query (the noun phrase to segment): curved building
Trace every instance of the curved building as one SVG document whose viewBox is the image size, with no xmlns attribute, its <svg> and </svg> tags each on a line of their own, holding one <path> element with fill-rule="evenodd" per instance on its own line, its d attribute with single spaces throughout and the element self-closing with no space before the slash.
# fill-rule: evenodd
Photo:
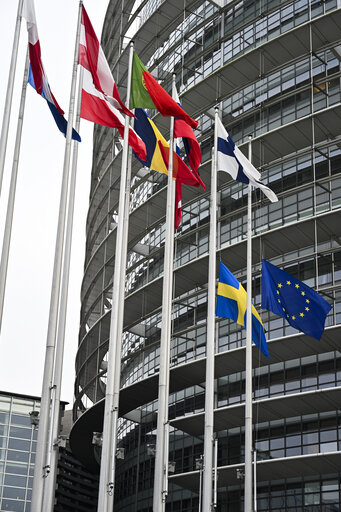
<svg viewBox="0 0 341 512">
<path fill-rule="evenodd" d="M 101 42 L 123 97 L 126 85 L 129 40 L 133 37 L 139 57 L 169 91 L 172 73 L 176 72 L 178 89 L 184 108 L 199 121 L 197 135 L 202 147 L 201 177 L 206 184 L 206 191 L 184 187 L 182 223 L 175 236 L 175 277 L 171 347 L 169 460 L 175 462 L 175 472 L 169 477 L 168 511 L 198 511 L 203 442 L 210 174 L 214 107 L 219 104 L 224 124 L 234 141 L 245 152 L 249 133 L 252 137 L 253 164 L 262 172 L 262 178 L 277 194 L 280 202 L 271 204 L 259 191 L 253 191 L 253 301 L 260 312 L 261 258 L 265 258 L 314 288 L 333 306 L 326 320 L 326 329 L 320 342 L 294 330 L 284 320 L 267 311 L 261 311 L 268 339 L 269 361 L 253 346 L 254 445 L 257 453 L 257 512 L 340 511 L 341 441 L 341 79 L 341 0 L 246 0 L 242 1 L 158 0 L 110 0 Z M 166 177 L 146 170 L 133 161 L 121 382 L 119 441 L 121 459 L 117 460 L 116 511 L 152 511 L 155 433 L 156 427 L 166 193 Z M 94 471 L 98 470 L 99 451 L 92 443 L 93 433 L 102 431 L 116 231 L 121 152 L 120 142 L 115 131 L 96 125 L 94 133 L 94 147 L 79 338 L 76 366 L 74 421 L 70 442 L 74 453 Z M 216 330 L 214 430 L 218 443 L 217 511 L 243 511 L 244 413 L 245 385 L 245 331 L 233 321 L 217 318 Z M 246 281 L 246 242 L 247 188 L 220 174 L 217 237 L 217 259 L 221 259 L 242 283 Z M 167 137 L 170 122 L 156 114 L 155 122 Z"/>
</svg>

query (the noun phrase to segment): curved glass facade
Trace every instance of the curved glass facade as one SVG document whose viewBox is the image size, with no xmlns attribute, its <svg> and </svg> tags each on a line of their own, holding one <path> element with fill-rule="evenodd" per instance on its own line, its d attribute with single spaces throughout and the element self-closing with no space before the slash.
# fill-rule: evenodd
<svg viewBox="0 0 341 512">
<path fill-rule="evenodd" d="M 341 419 L 339 409 L 341 386 L 341 245 L 340 228 L 341 196 L 341 4 L 339 0 L 253 1 L 212 1 L 110 0 L 101 42 L 123 96 L 127 77 L 127 42 L 133 37 L 140 58 L 169 91 L 173 71 L 184 108 L 199 121 L 197 134 L 202 150 L 201 176 L 208 190 L 184 190 L 182 223 L 175 237 L 175 275 L 171 351 L 170 440 L 170 460 L 175 462 L 175 473 L 171 476 L 167 507 L 169 511 L 198 511 L 199 477 L 198 461 L 203 453 L 203 432 L 195 428 L 192 418 L 203 418 L 204 398 L 209 226 L 209 179 L 213 129 L 212 108 L 219 104 L 224 125 L 239 147 L 245 147 L 250 133 L 253 138 L 253 161 L 262 173 L 262 179 L 278 194 L 279 202 L 271 204 L 259 191 L 253 191 L 253 301 L 260 311 L 261 259 L 266 258 L 315 289 L 333 306 L 326 320 L 326 330 L 320 342 L 300 334 L 273 313 L 261 311 L 269 345 L 270 361 L 258 358 L 253 377 L 254 409 L 254 444 L 257 451 L 257 511 L 335 511 L 340 509 Z M 152 511 L 154 453 L 158 398 L 150 385 L 158 377 L 161 322 L 161 296 L 164 254 L 166 179 L 162 174 L 144 172 L 135 160 L 132 181 L 121 382 L 122 393 L 135 394 L 134 401 L 125 400 L 125 413 L 120 420 L 119 443 L 125 450 L 125 458 L 117 463 L 116 497 L 117 511 Z M 99 406 L 105 395 L 106 375 L 120 173 L 121 144 L 114 130 L 96 125 L 82 296 L 82 307 L 76 370 L 74 417 L 78 425 L 86 424 L 88 411 Z M 243 511 L 243 482 L 235 478 L 235 467 L 244 462 L 244 429 L 241 411 L 245 396 L 245 330 L 230 320 L 216 319 L 216 372 L 215 427 L 218 444 L 218 511 Z M 217 234 L 217 254 L 244 285 L 246 280 L 246 241 L 247 189 L 242 185 L 219 175 L 219 204 Z M 167 136 L 168 122 L 156 115 L 156 121 Z"/>
</svg>

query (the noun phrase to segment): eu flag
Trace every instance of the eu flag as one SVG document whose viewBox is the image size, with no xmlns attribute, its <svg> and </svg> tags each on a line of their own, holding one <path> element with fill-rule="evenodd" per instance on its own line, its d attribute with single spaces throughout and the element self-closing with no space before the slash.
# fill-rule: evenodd
<svg viewBox="0 0 341 512">
<path fill-rule="evenodd" d="M 247 294 L 244 288 L 222 262 L 220 262 L 220 270 L 217 297 L 216 316 L 232 319 L 242 326 L 246 327 L 247 317 L 246 313 L 247 305 Z M 267 345 L 263 325 L 260 317 L 254 306 L 252 304 L 252 339 L 253 341 L 263 353 L 267 357 L 269 357 Z"/>
<path fill-rule="evenodd" d="M 263 259 L 262 264 L 262 308 L 269 310 L 278 315 L 286 319 L 291 326 L 319 340 L 324 330 L 325 319 L 332 306 L 315 291 L 302 282 Z"/>
</svg>

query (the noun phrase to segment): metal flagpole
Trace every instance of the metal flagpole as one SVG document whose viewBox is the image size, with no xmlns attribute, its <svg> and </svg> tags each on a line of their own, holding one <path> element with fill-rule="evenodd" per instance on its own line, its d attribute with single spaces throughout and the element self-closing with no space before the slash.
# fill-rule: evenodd
<svg viewBox="0 0 341 512">
<path fill-rule="evenodd" d="M 214 443 L 214 480 L 213 499 L 213 511 L 217 506 L 217 494 L 218 474 L 218 440 L 219 439 L 215 438 Z"/>
<path fill-rule="evenodd" d="M 128 145 L 129 125 L 130 120 L 127 116 L 125 120 L 124 140 L 122 156 L 118 219 L 112 295 L 112 306 L 110 324 L 106 391 L 103 430 L 103 438 L 100 473 L 98 508 L 98 512 L 112 512 L 114 503 L 115 456 L 116 452 L 119 398 L 121 365 L 122 325 L 119 333 L 119 328 L 123 321 L 124 293 L 124 282 L 126 254 L 122 257 L 126 236 L 125 229 L 128 229 L 128 220 L 125 227 L 125 218 L 129 217 L 129 211 L 126 212 L 126 200 L 130 192 L 130 178 L 127 180 Z M 134 45 L 131 41 L 130 46 L 128 71 L 126 104 L 129 108 L 133 53 Z"/>
<path fill-rule="evenodd" d="M 82 7 L 82 0 L 80 0 L 79 6 L 72 78 L 70 96 L 68 121 L 65 147 L 63 171 L 56 242 L 51 292 L 49 317 L 46 346 L 42 391 L 36 457 L 34 473 L 31 508 L 35 512 L 43 512 L 42 505 L 45 478 L 51 469 L 46 465 L 47 444 L 48 440 L 51 403 L 51 397 L 57 326 L 63 251 L 66 213 L 70 163 L 72 129 L 73 123 L 76 86 L 81 17 Z"/>
<path fill-rule="evenodd" d="M 207 318 L 206 366 L 205 397 L 204 453 L 203 490 L 203 511 L 208 512 L 212 509 L 212 489 L 213 467 L 214 420 L 214 369 L 215 347 L 215 306 L 216 284 L 216 220 L 217 216 L 216 212 L 217 208 L 217 161 L 216 157 L 217 139 L 217 128 L 219 112 L 216 106 L 215 113 L 214 148 L 212 150 L 211 181 L 210 218 L 209 253 L 208 278 L 208 295 Z"/>
<path fill-rule="evenodd" d="M 15 144 L 9 193 L 5 225 L 3 242 L 0 266 L 0 330 L 1 332 L 4 303 L 9 255 L 13 218 L 17 178 L 21 141 L 27 86 L 29 67 L 29 59 L 28 50 L 27 50 L 24 73 L 21 97 L 19 111 Z"/>
<path fill-rule="evenodd" d="M 153 506 L 153 512 L 161 512 L 165 510 L 165 504 L 167 496 L 168 455 L 168 439 L 166 439 L 168 432 L 168 411 L 169 389 L 169 371 L 170 349 L 171 325 L 173 282 L 174 238 L 175 192 L 175 182 L 173 178 L 174 123 L 174 117 L 170 118 L 170 134 L 168 175 L 165 240 L 164 253 L 164 269 L 162 303 L 161 337 L 160 340 L 160 363 L 158 393 L 158 407 L 157 428 L 156 449 L 154 483 Z M 173 73 L 173 83 L 172 92 L 174 98 L 175 84 L 175 76 Z"/>
<path fill-rule="evenodd" d="M 244 492 L 244 512 L 252 512 L 253 506 L 252 501 L 252 187 L 249 182 L 248 189 L 248 205 L 247 228 L 247 317 L 246 340 L 246 346 L 245 401 L 245 469 Z M 251 162 L 252 155 L 251 152 L 251 138 L 248 145 L 249 154 L 249 161 Z"/>
<path fill-rule="evenodd" d="M 0 195 L 1 192 L 3 177 L 7 145 L 9 126 L 11 109 L 13 92 L 15 75 L 16 66 L 18 51 L 22 13 L 23 0 L 19 0 L 15 30 L 14 37 L 11 60 L 9 73 L 3 118 L 0 142 Z"/>
<path fill-rule="evenodd" d="M 56 475 L 58 455 L 58 438 L 60 423 L 60 405 L 63 365 L 65 336 L 70 266 L 74 209 L 78 154 L 79 142 L 73 140 L 73 153 L 69 192 L 66 230 L 63 263 L 63 267 L 60 302 L 60 308 L 58 320 L 57 339 L 53 381 L 54 397 L 50 425 L 50 433 L 47 457 L 47 464 L 50 468 L 50 472 L 46 480 L 43 501 L 43 508 L 44 512 L 53 512 L 54 508 L 54 496 L 56 480 Z M 76 113 L 75 131 L 79 132 L 82 89 L 83 81 L 83 67 L 80 65 Z"/>
<path fill-rule="evenodd" d="M 253 486 L 254 506 L 254 512 L 257 512 L 257 452 L 255 448 L 253 451 Z"/>
</svg>

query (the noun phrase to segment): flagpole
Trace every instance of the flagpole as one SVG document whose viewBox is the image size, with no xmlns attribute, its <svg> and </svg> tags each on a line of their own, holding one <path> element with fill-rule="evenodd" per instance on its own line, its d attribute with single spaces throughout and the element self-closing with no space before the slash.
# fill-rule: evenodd
<svg viewBox="0 0 341 512">
<path fill-rule="evenodd" d="M 171 333 L 172 295 L 173 291 L 174 229 L 175 201 L 175 182 L 173 178 L 174 123 L 174 117 L 170 118 L 170 133 L 169 156 L 167 196 L 166 217 L 166 227 L 164 253 L 164 269 L 162 303 L 161 337 L 160 340 L 160 363 L 158 393 L 158 409 L 155 465 L 153 504 L 153 510 L 156 512 L 161 512 L 165 510 L 165 504 L 167 497 L 168 489 L 168 438 L 168 412 L 169 390 L 170 341 Z M 175 74 L 173 74 L 172 95 L 174 99 L 175 87 Z"/>
<path fill-rule="evenodd" d="M 1 132 L 0 145 L 0 195 L 1 193 L 2 185 L 5 161 L 7 145 L 9 126 L 13 92 L 15 75 L 16 66 L 18 51 L 20 32 L 22 13 L 23 0 L 19 0 L 15 30 L 13 43 L 11 60 L 6 95 L 3 119 Z"/>
<path fill-rule="evenodd" d="M 54 508 L 54 496 L 57 470 L 58 448 L 58 439 L 60 424 L 60 404 L 64 354 L 65 332 L 67 310 L 72 238 L 77 168 L 79 142 L 73 140 L 73 151 L 68 203 L 67 220 L 63 261 L 63 267 L 60 302 L 60 310 L 58 319 L 57 338 L 53 381 L 54 395 L 50 425 L 50 435 L 47 458 L 47 463 L 50 467 L 50 472 L 46 480 L 43 504 L 43 510 L 47 512 L 53 512 Z M 76 113 L 75 129 L 79 134 L 80 124 L 80 118 L 81 102 L 83 79 L 83 67 L 80 65 Z"/>
<path fill-rule="evenodd" d="M 215 305 L 216 283 L 216 232 L 217 188 L 217 170 L 216 159 L 217 137 L 217 122 L 219 114 L 218 108 L 216 106 L 215 113 L 214 146 L 212 150 L 211 181 L 210 220 L 209 251 L 208 282 L 207 330 L 206 355 L 205 408 L 204 445 L 203 497 L 202 500 L 202 511 L 209 512 L 212 508 L 212 486 L 213 464 L 214 424 L 214 368 L 215 346 Z"/>
<path fill-rule="evenodd" d="M 128 159 L 128 140 L 130 119 L 126 116 L 125 120 L 124 141 L 122 155 L 119 201 L 118 222 L 116 240 L 115 261 L 112 294 L 112 307 L 111 311 L 106 390 L 103 429 L 103 439 L 100 472 L 98 507 L 98 512 L 112 512 L 114 504 L 115 460 L 117 441 L 117 427 L 119 407 L 119 401 L 121 366 L 122 330 L 125 287 L 125 272 L 127 236 L 129 214 L 130 174 L 128 179 L 127 165 Z M 128 72 L 126 106 L 129 107 L 134 42 L 130 42 L 130 46 Z"/>
<path fill-rule="evenodd" d="M 0 266 L 0 330 L 1 332 L 4 303 L 6 285 L 8 264 L 12 229 L 17 179 L 20 151 L 22 130 L 23 124 L 25 105 L 27 86 L 29 67 L 29 57 L 27 49 L 22 88 L 17 127 L 16 137 L 13 160 L 11 178 L 8 201 L 4 233 Z"/>
<path fill-rule="evenodd" d="M 248 205 L 247 228 L 247 314 L 246 337 L 246 359 L 245 382 L 245 468 L 244 491 L 244 512 L 252 512 L 252 186 L 249 182 L 248 189 Z M 252 155 L 251 146 L 251 137 L 248 144 L 249 160 L 251 162 Z"/>
<path fill-rule="evenodd" d="M 47 447 L 49 431 L 50 412 L 50 408 L 55 351 L 57 324 L 59 301 L 65 226 L 70 163 L 72 129 L 74 116 L 74 108 L 76 87 L 81 15 L 82 9 L 82 0 L 80 0 L 77 27 L 70 97 L 68 121 L 65 147 L 63 172 L 58 221 L 50 302 L 50 307 L 46 346 L 40 413 L 36 455 L 32 494 L 31 510 L 35 512 L 44 512 L 42 507 L 45 477 L 49 474 L 50 469 L 46 464 Z"/>
</svg>

